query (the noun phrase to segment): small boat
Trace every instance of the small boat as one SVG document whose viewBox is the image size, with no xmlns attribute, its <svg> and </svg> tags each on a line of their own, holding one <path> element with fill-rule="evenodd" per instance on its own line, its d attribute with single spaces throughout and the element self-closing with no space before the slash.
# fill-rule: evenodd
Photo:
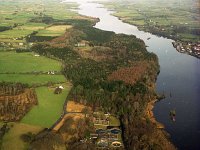
<svg viewBox="0 0 200 150">
<path fill-rule="evenodd" d="M 172 97 L 171 91 L 170 93 L 170 97 Z"/>
<path fill-rule="evenodd" d="M 174 121 L 175 123 L 176 119 L 175 121 L 175 116 L 172 116 L 172 121 Z"/>
<path fill-rule="evenodd" d="M 171 110 L 169 116 L 170 114 L 170 119 L 175 122 L 176 121 L 175 117 L 176 115 L 176 111 L 175 110 Z"/>
<path fill-rule="evenodd" d="M 147 40 L 151 39 L 151 37 L 148 37 Z"/>
</svg>

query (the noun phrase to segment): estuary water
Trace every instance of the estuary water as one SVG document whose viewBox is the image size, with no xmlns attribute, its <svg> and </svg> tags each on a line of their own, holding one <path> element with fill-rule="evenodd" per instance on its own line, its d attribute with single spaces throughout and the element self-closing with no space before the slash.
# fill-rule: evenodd
<svg viewBox="0 0 200 150">
<path fill-rule="evenodd" d="M 73 2 L 77 2 L 80 6 L 79 7 L 78 13 L 82 15 L 90 16 L 99 18 L 101 20 L 93 27 L 100 29 L 108 31 L 112 31 L 116 33 L 122 33 L 130 35 L 130 34 L 134 35 L 138 38 L 142 39 L 145 43 L 149 52 L 153 52 L 157 55 L 159 59 L 160 69 L 160 73 L 157 80 L 156 87 L 159 94 L 165 93 L 166 98 L 156 103 L 153 111 L 155 116 L 156 120 L 164 124 L 166 130 L 171 136 L 172 142 L 176 145 L 178 149 L 185 150 L 200 150 L 200 59 L 184 54 L 179 53 L 172 45 L 173 40 L 157 36 L 147 32 L 139 31 L 137 27 L 123 22 L 116 17 L 112 16 L 113 12 L 108 10 L 102 5 L 95 2 L 90 2 L 86 0 L 73 0 Z M 176 110 L 176 121 L 172 122 L 169 115 L 170 110 Z"/>
</svg>

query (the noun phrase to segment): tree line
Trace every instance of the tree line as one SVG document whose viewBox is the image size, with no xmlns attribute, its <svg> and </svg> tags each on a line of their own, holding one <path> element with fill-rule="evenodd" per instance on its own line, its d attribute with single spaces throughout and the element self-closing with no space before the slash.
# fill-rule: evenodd
<svg viewBox="0 0 200 150">
<path fill-rule="evenodd" d="M 24 92 L 25 88 L 29 87 L 28 86 L 28 85 L 20 83 L 16 83 L 4 82 L 0 82 L 0 96 L 12 96 L 20 94 Z"/>
</svg>

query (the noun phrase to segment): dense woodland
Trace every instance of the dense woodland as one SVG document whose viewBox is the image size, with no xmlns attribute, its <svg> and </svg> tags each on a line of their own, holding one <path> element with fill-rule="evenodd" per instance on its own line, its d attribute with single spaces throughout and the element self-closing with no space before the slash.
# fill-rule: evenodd
<svg viewBox="0 0 200 150">
<path fill-rule="evenodd" d="M 3 121 L 18 121 L 29 111 L 32 106 L 37 104 L 37 97 L 34 89 L 29 89 L 28 90 L 27 85 L 19 83 L 13 83 L 1 82 L 0 85 L 0 120 Z"/>
<path fill-rule="evenodd" d="M 79 19 L 78 24 L 74 21 L 70 22 L 74 27 L 66 32 L 64 36 L 56 38 L 49 42 L 35 45 L 32 50 L 42 55 L 59 58 L 63 61 L 63 74 L 73 83 L 73 87 L 68 98 L 81 103 L 92 107 L 93 111 L 98 110 L 111 113 L 118 117 L 121 121 L 125 146 L 126 149 L 155 149 L 172 148 L 170 144 L 166 144 L 167 142 L 162 132 L 157 130 L 154 124 L 153 125 L 145 115 L 145 111 L 147 103 L 157 98 L 157 95 L 154 90 L 155 86 L 154 85 L 159 70 L 158 59 L 155 54 L 147 52 L 145 46 L 144 42 L 138 39 L 134 36 L 130 36 L 122 34 L 115 34 L 112 32 L 103 31 L 91 27 L 93 22 L 89 23 L 84 21 L 81 24 Z M 93 57 L 97 57 L 102 54 L 108 56 L 101 61 L 95 61 L 95 59 L 81 57 L 78 52 L 74 49 L 74 45 L 82 40 L 87 41 L 92 50 Z M 72 148 L 76 143 L 71 143 Z M 61 47 L 57 46 L 60 44 L 62 45 Z"/>
</svg>

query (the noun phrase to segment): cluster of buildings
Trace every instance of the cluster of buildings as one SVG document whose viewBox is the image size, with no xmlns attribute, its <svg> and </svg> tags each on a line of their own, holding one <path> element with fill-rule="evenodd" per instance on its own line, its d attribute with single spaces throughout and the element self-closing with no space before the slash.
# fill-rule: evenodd
<svg viewBox="0 0 200 150">
<path fill-rule="evenodd" d="M 32 47 L 34 43 L 19 42 L 15 40 L 17 40 L 17 38 L 13 38 L 13 42 L 12 40 L 9 42 L 5 42 L 7 41 L 3 42 L 1 40 L 0 45 L 2 47 L 4 47 L 12 49 L 18 48 L 27 49 L 30 47 Z"/>
<path fill-rule="evenodd" d="M 119 148 L 123 149 L 123 144 L 121 138 L 121 130 L 118 128 L 110 128 L 112 129 L 106 128 L 108 129 L 96 129 L 95 133 L 91 133 L 90 136 L 91 139 L 95 144 L 96 142 L 97 148 Z"/>
<path fill-rule="evenodd" d="M 47 74 L 50 75 L 55 75 L 55 71 L 48 71 Z"/>
<path fill-rule="evenodd" d="M 93 123 L 95 128 L 95 132 L 91 133 L 90 134 L 90 138 L 91 142 L 95 143 L 97 147 L 97 149 L 124 149 L 124 147 L 121 136 L 122 132 L 120 128 L 120 124 L 116 122 L 113 122 L 110 118 L 110 117 L 114 117 L 109 114 L 99 114 L 98 112 L 94 112 L 93 119 Z"/>
<path fill-rule="evenodd" d="M 83 40 L 79 42 L 74 45 L 76 47 L 85 47 L 89 45 L 89 42 L 84 40 Z"/>
<path fill-rule="evenodd" d="M 175 47 L 177 51 L 183 53 L 187 53 L 194 56 L 198 58 L 200 58 L 200 42 L 195 43 L 191 43 L 187 42 L 189 43 L 176 42 L 172 42 L 172 43 L 174 47 L 174 49 Z"/>
<path fill-rule="evenodd" d="M 80 42 L 74 45 L 76 47 L 85 47 L 86 45 L 86 43 L 84 42 Z"/>
</svg>

